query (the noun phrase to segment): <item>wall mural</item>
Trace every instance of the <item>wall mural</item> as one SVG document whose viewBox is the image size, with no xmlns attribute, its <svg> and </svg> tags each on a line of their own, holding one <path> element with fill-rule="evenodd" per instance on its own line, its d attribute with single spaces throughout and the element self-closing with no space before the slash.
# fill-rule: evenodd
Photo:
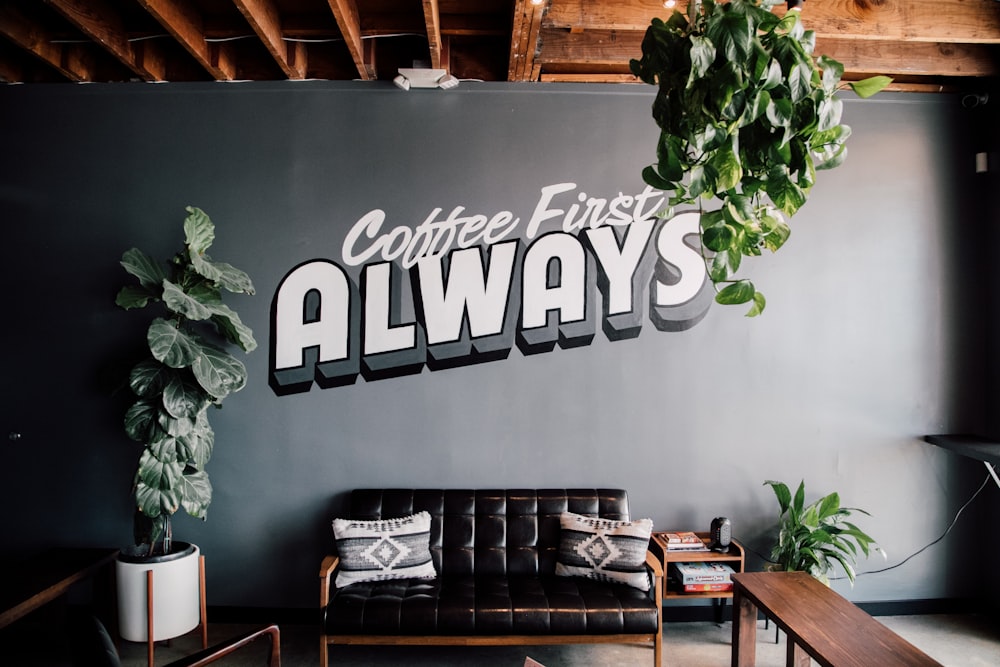
<svg viewBox="0 0 1000 667">
<path fill-rule="evenodd" d="M 358 375 L 369 381 L 421 372 L 425 365 L 432 371 L 507 358 L 515 343 L 524 356 L 591 344 L 597 328 L 597 289 L 601 296 L 601 329 L 610 342 L 638 337 L 646 315 L 658 331 L 684 331 L 701 321 L 713 302 L 714 293 L 698 248 L 698 213 L 684 212 L 664 221 L 655 215 L 665 204 L 664 194 L 647 186 L 641 192 L 605 198 L 591 197 L 572 182 L 543 186 L 526 224 L 510 210 L 482 214 L 456 204 L 446 216 L 443 208 L 434 208 L 419 226 L 394 225 L 382 209 L 373 209 L 356 221 L 345 236 L 339 261 L 319 257 L 294 267 L 284 276 L 274 295 L 271 308 L 270 388 L 279 395 L 308 391 L 314 382 L 323 389 L 356 383 Z"/>
</svg>

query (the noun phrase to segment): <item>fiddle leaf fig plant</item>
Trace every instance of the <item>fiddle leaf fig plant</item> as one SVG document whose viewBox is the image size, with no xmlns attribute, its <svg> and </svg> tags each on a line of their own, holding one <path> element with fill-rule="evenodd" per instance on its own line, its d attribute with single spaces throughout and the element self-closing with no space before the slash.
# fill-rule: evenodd
<svg viewBox="0 0 1000 667">
<path fill-rule="evenodd" d="M 150 355 L 132 369 L 128 383 L 137 398 L 126 414 L 124 425 L 128 436 L 144 445 L 133 487 L 136 502 L 135 545 L 148 546 L 147 555 L 153 555 L 159 542 L 161 553 L 169 553 L 171 536 L 170 518 L 182 508 L 191 516 L 204 519 L 213 494 L 206 468 L 214 446 L 214 434 L 208 419 L 208 408 L 219 407 L 225 397 L 243 388 L 248 378 L 245 366 L 225 349 L 231 344 L 251 353 L 257 346 L 251 329 L 243 323 L 236 312 L 223 303 L 223 292 L 254 294 L 254 286 L 246 273 L 228 264 L 212 260 L 206 252 L 215 240 L 215 225 L 202 210 L 189 206 L 184 224 L 185 247 L 166 263 L 159 263 L 135 247 L 125 252 L 120 263 L 139 282 L 121 289 L 115 302 L 124 309 L 142 308 L 153 303 L 162 305 L 163 315 L 152 320 L 145 335 Z"/>
<path fill-rule="evenodd" d="M 629 61 L 633 75 L 659 88 L 651 112 L 661 131 L 656 146 L 657 161 L 641 172 L 645 183 L 669 193 L 667 216 L 675 206 L 696 203 L 701 213 L 701 246 L 708 276 L 716 287 L 718 304 L 752 304 L 747 316 L 759 315 L 765 307 L 765 298 L 750 280 L 736 278 L 744 257 L 761 255 L 763 250 L 777 251 L 790 237 L 788 221 L 806 202 L 819 170 L 834 168 L 845 160 L 850 127 L 841 123 L 842 102 L 837 96 L 844 67 L 825 55 L 814 59 L 815 33 L 805 30 L 798 10 L 788 11 L 782 18 L 770 11 L 777 0 L 691 0 L 686 15 L 676 9 L 666 22 L 654 17 L 642 41 L 642 58 Z M 848 84 L 861 98 L 871 96 L 892 81 L 887 77 L 874 77 Z M 702 201 L 717 200 L 717 209 L 705 211 Z"/>
<path fill-rule="evenodd" d="M 764 485 L 771 486 L 779 503 L 778 536 L 772 550 L 773 570 L 803 571 L 828 584 L 828 574 L 838 562 L 853 586 L 856 577 L 855 566 L 859 552 L 868 557 L 872 551 L 884 552 L 869 535 L 847 520 L 855 511 L 868 515 L 863 509 L 841 507 L 839 494 L 834 491 L 806 506 L 804 480 L 800 483 L 793 498 L 787 484 L 769 479 Z"/>
</svg>

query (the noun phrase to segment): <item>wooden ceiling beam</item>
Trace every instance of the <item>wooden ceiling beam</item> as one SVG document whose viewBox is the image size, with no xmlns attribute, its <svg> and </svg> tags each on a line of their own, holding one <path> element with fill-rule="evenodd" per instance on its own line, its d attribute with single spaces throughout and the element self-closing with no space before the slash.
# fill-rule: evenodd
<svg viewBox="0 0 1000 667">
<path fill-rule="evenodd" d="M 104 0 L 45 0 L 58 12 L 81 31 L 111 54 L 140 78 L 146 81 L 162 81 L 167 79 L 165 58 L 161 48 L 155 44 L 143 44 L 137 48 L 129 41 L 125 28 L 124 21 L 116 9 Z"/>
<path fill-rule="evenodd" d="M 307 61 L 304 46 L 301 42 L 293 43 L 284 41 L 280 16 L 274 0 L 233 0 L 236 6 L 284 73 L 290 79 L 299 80 L 305 78 Z M 296 48 L 295 44 L 303 45 L 303 48 Z"/>
<path fill-rule="evenodd" d="M 538 38 L 545 10 L 543 5 L 535 5 L 529 0 L 516 0 L 515 2 L 508 70 L 508 81 L 530 81 L 534 68 L 535 55 L 538 48 Z"/>
<path fill-rule="evenodd" d="M 423 12 L 430 56 L 431 68 L 436 69 L 442 69 L 442 43 L 440 13 L 438 4 L 438 0 L 423 0 Z"/>
<path fill-rule="evenodd" d="M 1000 47 L 992 45 L 883 41 L 866 42 L 849 38 L 818 37 L 815 53 L 829 56 L 843 63 L 846 70 L 876 74 L 902 74 L 926 76 L 993 76 L 999 73 Z M 590 30 L 576 34 L 560 30 L 542 29 L 544 48 L 536 59 L 545 71 L 548 65 L 619 65 L 627 68 L 630 59 L 641 53 L 641 34 L 602 30 Z"/>
<path fill-rule="evenodd" d="M 993 45 L 888 41 L 863 42 L 858 40 L 823 36 L 817 38 L 815 53 L 829 56 L 845 65 L 845 70 L 869 75 L 876 74 L 962 77 L 995 76 L 1000 73 L 1000 47 Z"/>
<path fill-rule="evenodd" d="M 328 0 L 329 5 L 345 41 L 359 74 L 360 78 L 364 80 L 371 80 L 376 78 L 373 60 L 366 60 L 364 44 L 362 38 L 361 27 L 358 9 L 354 0 Z"/>
<path fill-rule="evenodd" d="M 578 74 L 570 73 L 549 73 L 541 72 L 539 81 L 546 82 L 589 83 L 613 83 L 617 84 L 628 83 L 644 83 L 630 74 L 600 73 L 582 73 Z"/>
<path fill-rule="evenodd" d="M 806 27 L 820 35 L 873 40 L 933 42 L 938 43 L 1000 43 L 1000 3 L 984 0 L 829 0 L 821 1 L 805 2 L 801 16 Z M 589 0 L 562 0 L 552 3 L 545 17 L 545 28 L 633 31 L 644 32 L 653 17 L 668 18 L 672 11 L 645 0 L 619 0 L 615 2 L 593 2 Z M 782 17 L 786 10 L 783 2 L 772 10 Z"/>
<path fill-rule="evenodd" d="M 202 17 L 197 8 L 187 0 L 138 0 L 139 4 L 145 8 L 191 55 L 207 71 L 217 80 L 232 80 L 236 78 L 236 65 L 230 50 L 225 44 L 209 43 L 206 38 Z"/>
<path fill-rule="evenodd" d="M 56 36 L 52 34 L 42 25 L 23 13 L 19 8 L 0 2 L 0 33 L 22 48 L 49 65 L 70 81 L 81 82 L 93 80 L 94 64 L 92 56 L 79 46 L 59 43 Z"/>
</svg>

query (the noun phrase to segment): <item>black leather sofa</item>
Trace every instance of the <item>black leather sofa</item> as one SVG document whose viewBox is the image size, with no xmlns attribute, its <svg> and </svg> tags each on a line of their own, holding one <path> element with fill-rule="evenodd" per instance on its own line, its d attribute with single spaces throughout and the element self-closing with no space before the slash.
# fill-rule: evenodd
<svg viewBox="0 0 1000 667">
<path fill-rule="evenodd" d="M 349 519 L 375 520 L 407 516 L 425 510 L 431 514 L 430 552 L 438 576 L 433 579 L 410 579 L 354 583 L 338 589 L 333 583 L 340 557 L 327 556 L 320 570 L 322 624 L 321 635 L 321 665 L 327 667 L 330 644 L 469 645 L 526 645 L 596 643 L 639 643 L 652 645 L 654 665 L 660 666 L 662 650 L 662 568 L 657 558 L 647 551 L 646 562 L 650 578 L 649 594 L 627 585 L 554 575 L 560 536 L 560 515 L 563 511 L 616 520 L 630 520 L 626 491 L 614 489 L 465 490 L 357 489 L 350 494 Z"/>
</svg>

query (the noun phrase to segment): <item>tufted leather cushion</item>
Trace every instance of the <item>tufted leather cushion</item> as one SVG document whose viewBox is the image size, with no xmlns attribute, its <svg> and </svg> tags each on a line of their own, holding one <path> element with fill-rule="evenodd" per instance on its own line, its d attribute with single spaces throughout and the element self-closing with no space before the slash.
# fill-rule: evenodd
<svg viewBox="0 0 1000 667">
<path fill-rule="evenodd" d="M 432 518 L 430 546 L 439 579 L 359 583 L 334 591 L 325 618 L 329 634 L 598 634 L 651 633 L 657 631 L 657 609 L 647 594 L 624 585 L 554 576 L 562 511 L 617 520 L 629 520 L 627 497 L 625 490 L 595 489 L 480 490 L 363 489 L 351 493 L 350 518 L 368 520 L 395 517 L 428 510 Z"/>
</svg>

